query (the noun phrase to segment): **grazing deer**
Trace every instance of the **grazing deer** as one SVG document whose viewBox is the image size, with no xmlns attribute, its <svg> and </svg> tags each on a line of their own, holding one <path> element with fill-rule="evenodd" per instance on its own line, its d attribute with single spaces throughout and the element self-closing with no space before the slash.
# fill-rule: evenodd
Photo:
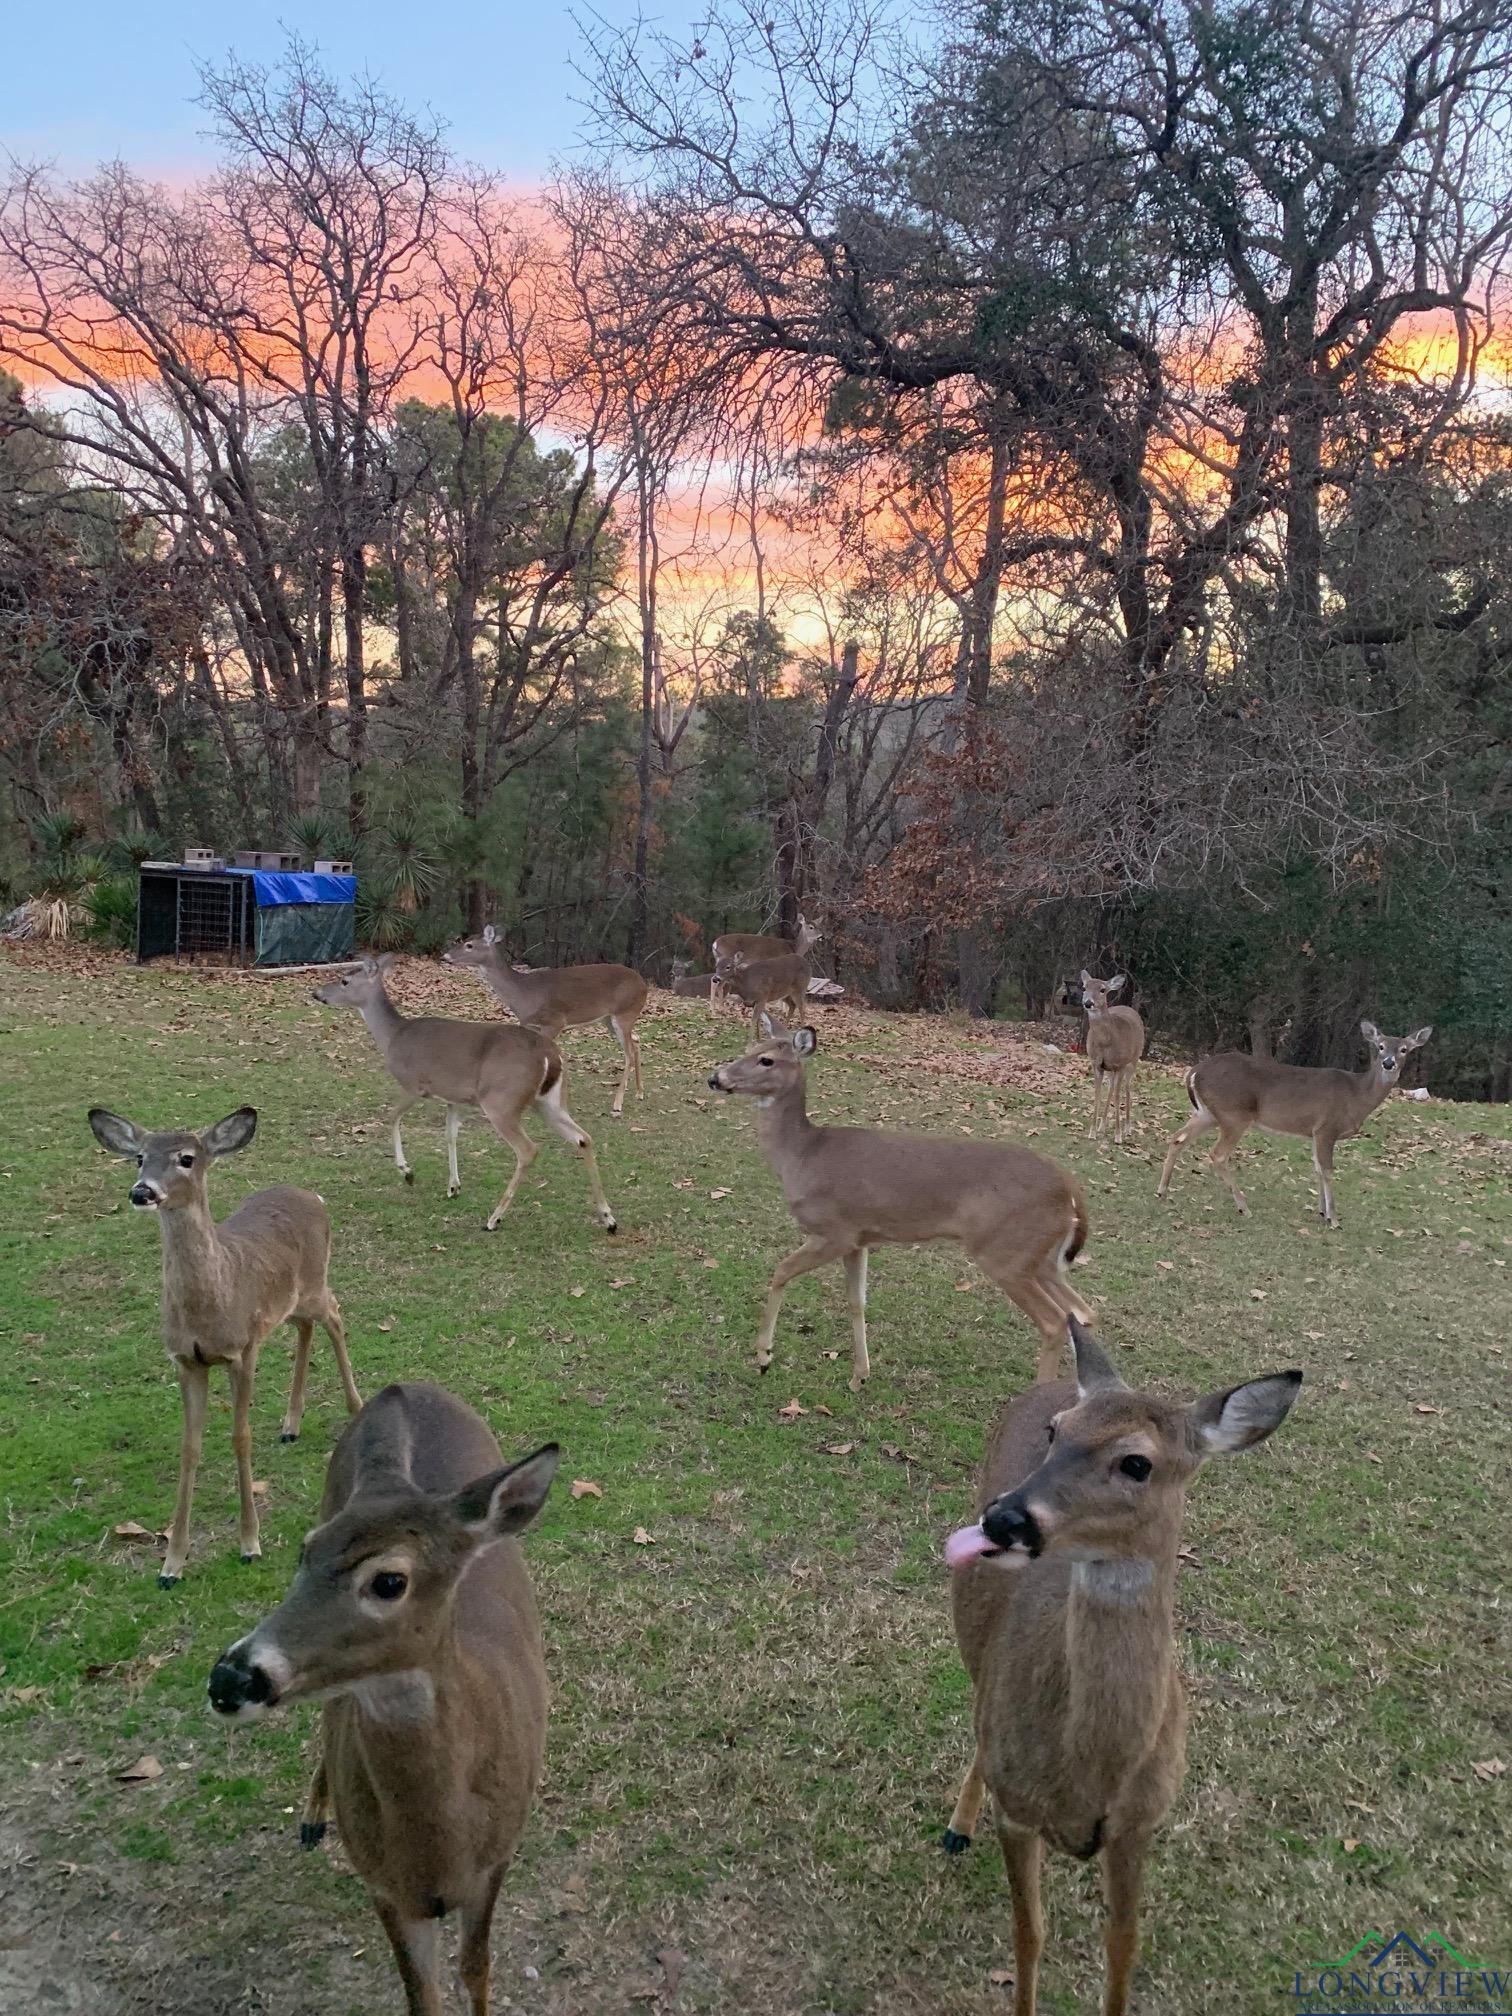
<svg viewBox="0 0 1512 2016">
<path fill-rule="evenodd" d="M 1229 1156 L 1251 1127 L 1311 1138 L 1318 1187 L 1318 1208 L 1327 1225 L 1337 1228 L 1332 1185 L 1334 1145 L 1358 1133 L 1398 1080 L 1407 1055 L 1430 1040 L 1431 1025 L 1402 1038 L 1384 1037 L 1368 1019 L 1359 1025 L 1372 1052 L 1371 1061 L 1364 1071 L 1293 1066 L 1238 1052 L 1217 1053 L 1201 1061 L 1185 1078 L 1193 1116 L 1169 1141 L 1157 1195 L 1166 1198 L 1176 1158 L 1188 1142 L 1215 1128 L 1220 1132 L 1208 1160 L 1228 1189 L 1242 1216 L 1248 1207 L 1228 1165 Z"/>
<path fill-rule="evenodd" d="M 201 1456 L 210 1367 L 224 1364 L 230 1381 L 239 1494 L 241 1556 L 248 1563 L 261 1554 L 251 1457 L 251 1406 L 257 1355 L 268 1334 L 287 1321 L 296 1332 L 293 1378 L 281 1438 L 290 1443 L 299 1436 L 314 1326 L 318 1322 L 331 1340 L 350 1413 L 361 1405 L 349 1362 L 341 1313 L 328 1279 L 331 1244 L 330 1216 L 320 1196 L 283 1185 L 253 1194 L 218 1226 L 207 1203 L 210 1163 L 249 1145 L 257 1128 L 256 1110 L 245 1106 L 200 1134 L 185 1131 L 149 1132 L 101 1107 L 89 1110 L 89 1125 L 103 1148 L 137 1165 L 129 1196 L 133 1208 L 159 1215 L 162 1251 L 162 1336 L 178 1377 L 184 1416 L 177 1501 L 159 1584 L 167 1589 L 181 1579 L 187 1559 L 191 1505 Z"/>
<path fill-rule="evenodd" d="M 324 1697 L 322 1750 L 300 1832 L 307 1848 L 319 1844 L 332 1806 L 348 1856 L 368 1889 L 394 1952 L 411 2016 L 443 2016 L 438 1919 L 461 1912 L 461 1972 L 474 2016 L 488 2016 L 491 1922 L 500 1885 L 524 1829 L 543 1765 L 548 1689 L 539 1619 L 526 1563 L 516 1539 L 542 1509 L 558 1463 L 554 1443 L 507 1467 L 495 1438 L 477 1414 L 438 1384 L 392 1384 L 375 1397 L 343 1434 L 329 1465 L 319 1524 L 304 1540 L 292 1587 L 282 1605 L 224 1653 L 210 1674 L 209 1699 L 222 1718 L 248 1722 L 289 1700 Z"/>
<path fill-rule="evenodd" d="M 1131 1120 L 1133 1083 L 1145 1044 L 1145 1029 L 1138 1012 L 1125 1005 L 1110 1005 L 1111 997 L 1125 987 L 1126 977 L 1120 973 L 1105 981 L 1095 980 L 1085 968 L 1081 973 L 1082 1005 L 1088 1016 L 1086 1050 L 1094 1071 L 1094 1116 L 1088 1139 L 1106 1131 L 1111 1116 L 1115 1143 L 1122 1145 Z"/>
<path fill-rule="evenodd" d="M 776 1323 L 789 1281 L 839 1260 L 845 1267 L 853 1336 L 852 1391 L 859 1391 L 869 1372 L 865 1311 L 869 1246 L 953 1239 L 1036 1325 L 1042 1338 L 1037 1377 L 1051 1380 L 1057 1371 L 1068 1313 L 1088 1314 L 1063 1270 L 1080 1249 L 1088 1230 L 1084 1201 L 1076 1182 L 1053 1164 L 1017 1146 L 817 1126 L 807 1116 L 804 1060 L 817 1049 L 814 1029 L 798 1026 L 718 1068 L 708 1081 L 712 1089 L 754 1097 L 761 1148 L 782 1182 L 789 1210 L 806 1237 L 805 1245 L 779 1263 L 772 1277 L 757 1341 L 756 1367 L 764 1373 L 772 1363 Z"/>
<path fill-rule="evenodd" d="M 681 998 L 711 999 L 715 977 L 712 973 L 692 971 L 690 961 L 680 958 L 673 960 L 669 985 L 671 993 Z"/>
<path fill-rule="evenodd" d="M 592 1141 L 565 1108 L 562 1062 L 553 1042 L 533 1027 L 404 1017 L 389 998 L 383 979 L 394 957 L 386 953 L 318 989 L 313 998 L 324 1005 L 360 1011 L 388 1069 L 404 1095 L 390 1116 L 395 1164 L 408 1184 L 414 1175 L 405 1158 L 400 1122 L 416 1103 L 430 1096 L 445 1101 L 449 1199 L 461 1192 L 456 1143 L 463 1109 L 477 1108 L 516 1156 L 515 1171 L 484 1229 L 496 1231 L 538 1149 L 521 1124 L 532 1105 L 555 1133 L 577 1151 L 584 1161 L 595 1217 L 611 1234 L 618 1227 L 602 1188 Z"/>
<path fill-rule="evenodd" d="M 978 1492 L 979 1523 L 952 1536 L 946 1547 L 956 1636 L 974 1688 L 975 1757 L 943 1841 L 948 1853 L 964 1851 L 975 1831 L 985 1790 L 991 1790 L 1012 1897 L 1015 1956 L 1014 2016 L 1034 2016 L 1043 1931 L 1039 1891 L 1042 1843 L 1084 1859 L 1100 1854 L 1107 1907 L 1105 2016 L 1124 2016 L 1136 1953 L 1141 1875 L 1151 1836 L 1177 1795 L 1183 1777 L 1187 1711 L 1173 1633 L 1173 1604 L 1181 1524 L 1188 1485 L 1207 1456 L 1252 1448 L 1284 1420 L 1302 1382 L 1299 1370 L 1269 1375 L 1185 1406 L 1127 1386 L 1094 1339 L 1072 1320 L 1076 1380 L 1037 1385 L 1008 1404 L 989 1443 Z"/>
<path fill-rule="evenodd" d="M 800 912 L 795 941 L 778 935 L 753 933 L 724 933 L 712 941 L 711 952 L 717 967 L 722 960 L 736 965 L 756 960 L 795 954 L 800 957 L 807 955 L 821 940 L 823 933 L 809 923 Z"/>
<path fill-rule="evenodd" d="M 742 961 L 730 955 L 722 955 L 715 968 L 716 981 L 726 995 L 732 995 L 752 1010 L 752 1040 L 759 1042 L 764 1031 L 772 1031 L 771 1008 L 785 1005 L 791 1023 L 799 1021 L 812 973 L 806 955 L 789 954 Z"/>
<path fill-rule="evenodd" d="M 465 939 L 442 954 L 444 963 L 476 970 L 500 1002 L 523 1024 L 554 1040 L 564 1028 L 602 1020 L 621 1043 L 624 1070 L 611 1107 L 614 1117 L 622 1117 L 624 1097 L 633 1071 L 637 1092 L 644 1097 L 639 1042 L 634 1026 L 646 1006 L 649 991 L 646 981 L 630 967 L 612 963 L 519 971 L 509 963 L 495 928 L 489 924 L 480 936 Z"/>
</svg>

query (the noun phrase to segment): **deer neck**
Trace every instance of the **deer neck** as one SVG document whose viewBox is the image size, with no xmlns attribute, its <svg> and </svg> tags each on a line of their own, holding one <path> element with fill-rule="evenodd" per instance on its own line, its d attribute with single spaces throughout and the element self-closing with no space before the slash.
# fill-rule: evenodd
<svg viewBox="0 0 1512 2016">
<path fill-rule="evenodd" d="M 362 1018 L 381 1052 L 386 1054 L 391 1044 L 404 1025 L 405 1019 L 389 998 L 381 984 L 376 995 L 361 1007 Z"/>
<path fill-rule="evenodd" d="M 799 1157 L 820 1131 L 809 1120 L 806 1108 L 806 1083 L 801 1074 L 793 1085 L 778 1093 L 756 1099 L 758 1138 L 768 1161 L 781 1173 L 785 1164 Z"/>
<path fill-rule="evenodd" d="M 1355 1089 L 1356 1130 L 1384 1100 L 1390 1088 L 1378 1059 L 1374 1057 L 1364 1071 L 1348 1074 Z"/>
<path fill-rule="evenodd" d="M 1103 1757 L 1129 1768 L 1145 1754 L 1160 1728 L 1168 1698 L 1174 1659 L 1173 1622 L 1175 1562 L 1173 1558 L 1079 1561 L 1073 1566 L 1065 1620 L 1068 1693 L 1064 1754 L 1072 1758 Z"/>
<path fill-rule="evenodd" d="M 540 1005 L 538 988 L 531 983 L 535 976 L 518 974 L 501 951 L 495 949 L 485 973 L 493 989 L 509 1010 L 519 1019 L 523 1020 Z"/>
<path fill-rule="evenodd" d="M 160 1210 L 164 1311 L 191 1325 L 212 1317 L 226 1299 L 228 1290 L 229 1260 L 206 1201 L 202 1196 L 192 1203 Z"/>
</svg>

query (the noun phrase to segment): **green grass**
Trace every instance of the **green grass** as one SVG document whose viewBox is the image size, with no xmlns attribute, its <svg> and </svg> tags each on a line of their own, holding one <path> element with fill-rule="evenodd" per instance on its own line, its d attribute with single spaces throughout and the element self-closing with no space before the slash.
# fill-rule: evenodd
<svg viewBox="0 0 1512 2016">
<path fill-rule="evenodd" d="M 256 1143 L 212 1179 L 217 1215 L 271 1180 L 318 1187 L 336 1222 L 334 1274 L 363 1391 L 405 1374 L 440 1378 L 482 1410 L 509 1452 L 560 1439 L 563 1480 L 527 1545 L 543 1606 L 555 1692 L 546 1785 L 499 1915 L 495 2006 L 582 2015 L 654 2008 L 669 1948 L 685 1957 L 676 2010 L 840 2015 L 1003 2011 L 1012 1942 L 996 1849 L 947 1863 L 935 1845 L 969 1754 L 969 1691 L 950 1636 L 939 1543 L 968 1512 L 972 1471 L 998 1405 L 1033 1373 L 1035 1333 L 952 1249 L 883 1250 L 872 1265 L 873 1381 L 859 1401 L 847 1392 L 848 1334 L 839 1272 L 794 1284 L 766 1381 L 750 1365 L 760 1294 L 793 1232 L 743 1106 L 706 1092 L 707 1069 L 739 1047 L 733 1024 L 665 1001 L 643 1027 L 649 1097 L 608 1118 L 617 1055 L 599 1032 L 568 1038 L 568 1104 L 595 1136 L 620 1236 L 593 1227 L 579 1170 L 550 1137 L 498 1236 L 480 1230 L 510 1162 L 477 1121 L 462 1132 L 463 1198 L 447 1203 L 439 1111 L 413 1116 L 408 1190 L 388 1157 L 385 1078 L 359 1022 L 312 1006 L 307 981 L 213 977 L 95 960 L 89 981 L 34 957 L 0 964 L 0 1774 L 0 1846 L 15 1937 L 0 1950 L 0 2004 L 30 2008 L 342 2016 L 400 2005 L 379 1926 L 341 1858 L 295 1847 L 315 1712 L 234 1734 L 211 1724 L 204 1687 L 214 1656 L 281 1597 L 342 1416 L 333 1363 L 318 1337 L 303 1440 L 277 1443 L 290 1357 L 281 1340 L 262 1355 L 253 1461 L 266 1486 L 262 1563 L 239 1564 L 226 1391 L 215 1388 L 185 1583 L 160 1593 L 153 1548 L 114 1538 L 118 1523 L 167 1524 L 176 1460 L 179 1403 L 157 1332 L 157 1233 L 125 1207 L 129 1171 L 93 1146 L 84 1109 L 99 1102 L 153 1125 L 202 1125 L 246 1101 L 262 1114 Z M 1082 1286 L 1129 1377 L 1186 1393 L 1297 1363 L 1308 1381 L 1286 1427 L 1256 1455 L 1211 1466 L 1192 1492 L 1177 1613 L 1195 1701 L 1188 1781 L 1150 1865 L 1141 2005 L 1185 2016 L 1286 2007 L 1294 1967 L 1398 1926 L 1512 1966 L 1506 1777 L 1473 1768 L 1512 1755 L 1507 1678 L 1507 1319 L 1512 1216 L 1502 1110 L 1393 1102 L 1339 1156 L 1340 1235 L 1318 1227 L 1304 1145 L 1258 1140 L 1241 1151 L 1247 1223 L 1192 1156 L 1167 1207 L 1153 1197 L 1160 1141 L 1185 1110 L 1175 1074 L 1147 1071 L 1136 1097 L 1140 1150 L 1115 1153 L 1081 1139 L 1091 1095 L 1078 1067 L 1003 1029 L 853 1014 L 824 1021 L 812 1101 L 822 1116 L 1021 1137 L 1081 1174 L 1093 1222 Z M 1045 2016 L 1096 2008 L 1100 1957 L 1094 1876 L 1060 1859 L 1050 1866 Z M 409 966 L 399 993 L 482 1015 L 481 989 Z M 113 1774 L 148 1751 L 164 1775 L 130 1787 Z M 569 1498 L 572 1477 L 597 1480 L 604 1497 Z"/>
</svg>

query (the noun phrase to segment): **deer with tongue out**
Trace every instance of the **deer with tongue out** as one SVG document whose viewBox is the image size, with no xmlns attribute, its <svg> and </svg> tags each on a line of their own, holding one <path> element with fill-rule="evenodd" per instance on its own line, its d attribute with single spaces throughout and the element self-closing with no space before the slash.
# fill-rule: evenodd
<svg viewBox="0 0 1512 2016">
<path fill-rule="evenodd" d="M 978 1523 L 951 1536 L 946 1546 L 956 1635 L 973 1684 L 976 1753 L 942 1844 L 953 1855 L 968 1847 L 989 1790 L 1011 1889 L 1016 1963 L 1013 2016 L 1034 2016 L 1043 1931 L 1039 1892 L 1042 1843 L 1101 1863 L 1107 1907 L 1105 2016 L 1125 2016 L 1137 1945 L 1141 1876 L 1151 1837 L 1176 1797 L 1183 1777 L 1187 1710 L 1172 1628 L 1177 1555 L 1187 1487 L 1208 1455 L 1248 1450 L 1284 1420 L 1302 1381 L 1296 1370 L 1263 1377 L 1186 1405 L 1128 1387 L 1095 1340 L 1073 1316 L 1069 1323 L 1077 1377 L 1033 1386 L 1007 1406 L 989 1444 L 981 1478 Z"/>
</svg>

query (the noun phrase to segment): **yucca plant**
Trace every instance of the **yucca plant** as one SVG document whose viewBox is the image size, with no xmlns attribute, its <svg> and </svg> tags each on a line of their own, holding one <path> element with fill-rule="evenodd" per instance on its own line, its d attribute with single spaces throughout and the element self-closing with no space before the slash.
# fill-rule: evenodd
<svg viewBox="0 0 1512 2016">
<path fill-rule="evenodd" d="M 412 811 L 401 811 L 389 819 L 377 832 L 375 848 L 380 884 L 395 910 L 409 917 L 417 913 L 437 886 L 440 871 L 433 848 Z"/>
<path fill-rule="evenodd" d="M 380 951 L 402 949 L 407 946 L 411 927 L 409 919 L 396 908 L 388 891 L 375 886 L 372 878 L 362 878 L 359 882 L 355 914 L 356 935 L 359 943 Z"/>
<path fill-rule="evenodd" d="M 129 947 L 135 939 L 137 900 L 137 890 L 134 878 L 127 875 L 106 875 L 84 890 L 80 903 L 87 920 L 86 933 L 91 939 L 119 948 Z"/>
</svg>

